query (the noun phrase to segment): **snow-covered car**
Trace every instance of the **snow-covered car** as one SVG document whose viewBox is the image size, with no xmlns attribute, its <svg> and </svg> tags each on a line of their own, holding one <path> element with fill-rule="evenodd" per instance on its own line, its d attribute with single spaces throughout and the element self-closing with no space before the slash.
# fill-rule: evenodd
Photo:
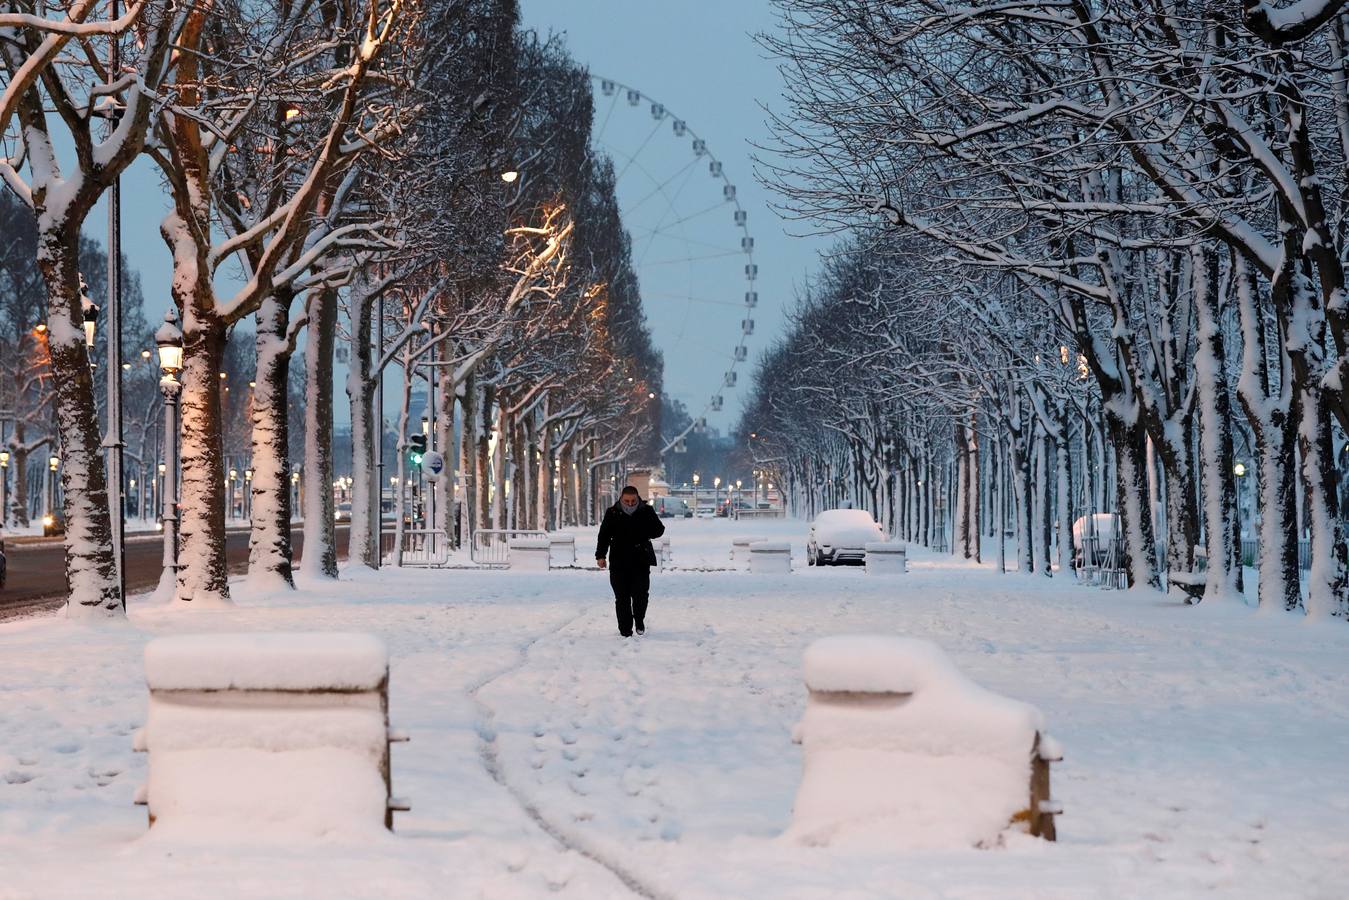
<svg viewBox="0 0 1349 900">
<path fill-rule="evenodd" d="M 808 565 L 847 563 L 865 563 L 865 547 L 866 543 L 883 542 L 887 537 L 868 511 L 858 509 L 832 509 L 821 512 L 812 523 L 807 542 L 806 554 Z"/>
<path fill-rule="evenodd" d="M 712 506 L 699 506 L 696 512 L 696 517 L 707 519 L 714 518 L 716 515 L 716 509 Z"/>
</svg>

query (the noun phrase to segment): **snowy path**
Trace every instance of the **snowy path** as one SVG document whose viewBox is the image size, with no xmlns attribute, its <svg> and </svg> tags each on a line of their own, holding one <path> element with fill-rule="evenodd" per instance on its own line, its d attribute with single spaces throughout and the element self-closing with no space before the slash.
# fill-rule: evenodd
<svg viewBox="0 0 1349 900">
<path fill-rule="evenodd" d="M 1349 878 L 1349 791 L 1343 774 L 1349 751 L 1349 629 L 1234 609 L 1181 609 L 1156 596 L 1106 593 L 919 556 L 906 577 L 873 580 L 857 569 L 808 570 L 774 579 L 721 570 L 734 531 L 791 536 L 802 559 L 802 524 L 698 522 L 671 525 L 677 569 L 656 575 L 646 638 L 618 639 L 605 580 L 597 571 L 556 571 L 546 576 L 464 571 L 367 574 L 288 596 L 243 598 L 237 611 L 184 611 L 137 606 L 128 625 L 104 629 L 40 619 L 0 626 L 0 897 L 98 896 L 807 897 L 1342 897 Z M 389 840 L 357 846 L 334 841 L 270 847 L 233 837 L 186 846 L 145 838 L 143 811 L 129 802 L 145 761 L 130 752 L 130 732 L 145 716 L 140 651 L 148 637 L 172 631 L 310 629 L 370 630 L 390 645 L 392 720 L 414 740 L 394 748 L 395 791 L 414 802 Z M 904 633 L 937 641 L 977 682 L 1041 706 L 1068 756 L 1055 773 L 1054 793 L 1065 805 L 1059 845 L 1017 839 L 1001 850 L 905 853 L 799 847 L 782 840 L 801 766 L 789 732 L 803 708 L 800 652 L 815 636 L 852 632 Z"/>
</svg>

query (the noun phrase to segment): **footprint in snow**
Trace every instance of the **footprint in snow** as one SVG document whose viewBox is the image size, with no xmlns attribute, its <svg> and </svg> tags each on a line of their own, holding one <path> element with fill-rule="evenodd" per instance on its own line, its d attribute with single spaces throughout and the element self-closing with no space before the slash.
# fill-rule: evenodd
<svg viewBox="0 0 1349 900">
<path fill-rule="evenodd" d="M 33 780 L 35 776 L 15 770 L 7 772 L 4 776 L 5 783 L 17 785 L 25 784 Z"/>
<path fill-rule="evenodd" d="M 58 753 L 67 754 L 78 752 L 82 745 L 77 742 L 67 741 L 54 745 L 53 750 Z"/>
</svg>

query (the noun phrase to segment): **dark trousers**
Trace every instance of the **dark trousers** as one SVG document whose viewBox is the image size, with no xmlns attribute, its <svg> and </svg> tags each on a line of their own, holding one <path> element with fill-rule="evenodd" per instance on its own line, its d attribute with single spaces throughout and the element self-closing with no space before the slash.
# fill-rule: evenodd
<svg viewBox="0 0 1349 900">
<path fill-rule="evenodd" d="M 615 596 L 615 609 L 620 632 L 625 635 L 631 634 L 635 623 L 644 626 L 644 619 L 648 605 L 650 582 L 650 567 L 642 565 L 622 567 L 611 567 L 609 573 L 610 583 Z"/>
</svg>

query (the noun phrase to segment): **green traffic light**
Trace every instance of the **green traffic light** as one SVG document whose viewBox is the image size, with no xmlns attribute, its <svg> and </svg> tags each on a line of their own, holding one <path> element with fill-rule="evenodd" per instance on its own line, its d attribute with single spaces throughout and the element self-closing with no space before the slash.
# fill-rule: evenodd
<svg viewBox="0 0 1349 900">
<path fill-rule="evenodd" d="M 413 453 L 411 456 L 411 462 L 415 465 L 420 465 L 422 461 L 422 455 L 418 453 Z"/>
</svg>

